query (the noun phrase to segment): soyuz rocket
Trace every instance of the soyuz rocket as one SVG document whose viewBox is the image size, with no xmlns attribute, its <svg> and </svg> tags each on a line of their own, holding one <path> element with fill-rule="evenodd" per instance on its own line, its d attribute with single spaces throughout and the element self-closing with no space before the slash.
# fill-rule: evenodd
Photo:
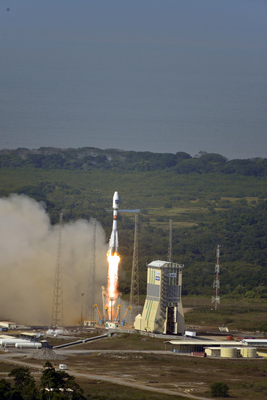
<svg viewBox="0 0 267 400">
<path fill-rule="evenodd" d="M 113 255 L 118 252 L 119 243 L 118 240 L 117 220 L 117 219 L 119 204 L 119 196 L 117 191 L 116 191 L 113 196 L 113 207 L 112 205 L 113 211 L 113 223 L 112 230 L 109 242 L 109 246 L 110 254 Z"/>
</svg>

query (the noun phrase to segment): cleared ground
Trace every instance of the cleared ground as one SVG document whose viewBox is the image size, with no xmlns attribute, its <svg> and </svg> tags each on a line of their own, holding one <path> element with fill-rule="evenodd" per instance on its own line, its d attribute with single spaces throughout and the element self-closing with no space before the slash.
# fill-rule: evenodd
<svg viewBox="0 0 267 400">
<path fill-rule="evenodd" d="M 168 352 L 163 350 L 164 340 L 152 338 L 134 334 L 123 334 L 75 347 L 71 351 L 76 351 L 77 355 L 71 355 L 69 350 L 56 351 L 66 355 L 67 359 L 63 362 L 67 364 L 69 373 L 76 373 L 83 374 L 76 377 L 78 383 L 84 388 L 87 395 L 92 399 L 165 399 L 174 397 L 166 394 L 158 394 L 138 390 L 138 386 L 154 389 L 171 391 L 177 399 L 182 395 L 192 395 L 196 397 L 210 398 L 210 385 L 214 382 L 226 382 L 230 389 L 230 397 L 237 399 L 262 399 L 267 398 L 267 360 L 261 359 L 246 360 L 242 359 L 220 359 L 202 358 L 187 356 L 181 356 L 170 352 L 171 347 L 167 347 Z M 43 365 L 44 361 L 28 359 L 21 353 L 21 357 L 16 357 L 16 361 L 39 365 Z M 6 371 L 12 369 L 9 364 L 0 363 L 0 371 Z M 149 353 L 143 353 L 144 349 L 152 352 L 154 348 L 161 350 L 161 354 Z M 59 362 L 52 361 L 54 366 L 58 367 Z M 127 388 L 123 384 L 133 386 Z M 115 385 L 116 381 L 121 385 Z"/>
</svg>

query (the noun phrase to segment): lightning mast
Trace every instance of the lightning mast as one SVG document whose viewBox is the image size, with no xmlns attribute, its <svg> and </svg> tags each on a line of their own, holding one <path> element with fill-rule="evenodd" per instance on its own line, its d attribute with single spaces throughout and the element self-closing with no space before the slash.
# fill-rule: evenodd
<svg viewBox="0 0 267 400">
<path fill-rule="evenodd" d="M 214 303 L 214 309 L 217 310 L 218 306 L 219 308 L 220 300 L 220 282 L 219 278 L 220 268 L 219 263 L 220 249 L 220 245 L 217 245 L 216 256 L 216 261 L 214 278 L 213 287 L 213 293 L 211 302 Z"/>
<path fill-rule="evenodd" d="M 64 326 L 63 313 L 63 282 L 62 271 L 61 248 L 61 243 L 62 227 L 63 211 L 59 215 L 59 233 L 57 253 L 57 258 L 55 275 L 54 288 L 53 300 L 52 315 L 51 326 Z"/>
<path fill-rule="evenodd" d="M 87 293 L 86 310 L 86 317 L 89 321 L 93 321 L 94 320 L 95 292 L 95 276 L 96 254 L 96 219 L 94 219 L 92 247 L 91 259 L 89 269 L 89 274 L 88 289 Z"/>
<path fill-rule="evenodd" d="M 169 221 L 170 225 L 169 223 L 169 238 L 168 255 L 167 260 L 168 262 L 172 262 L 172 225 L 173 227 L 172 222 L 173 222 L 171 218 Z"/>
<path fill-rule="evenodd" d="M 130 305 L 133 309 L 133 306 L 139 306 L 139 281 L 138 260 L 138 216 L 136 213 L 135 218 L 135 224 L 134 245 L 133 253 L 132 270 L 131 283 L 130 300 Z"/>
</svg>

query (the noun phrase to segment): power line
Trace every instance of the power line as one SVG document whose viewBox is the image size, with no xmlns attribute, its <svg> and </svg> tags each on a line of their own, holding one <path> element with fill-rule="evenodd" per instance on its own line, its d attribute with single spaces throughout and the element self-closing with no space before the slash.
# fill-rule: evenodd
<svg viewBox="0 0 267 400">
<path fill-rule="evenodd" d="M 173 222 L 171 218 L 169 221 L 169 240 L 168 253 L 167 260 L 168 262 L 172 262 L 172 232 L 173 226 L 172 222 Z"/>
<path fill-rule="evenodd" d="M 219 278 L 220 272 L 219 260 L 220 254 L 220 245 L 217 245 L 216 256 L 216 261 L 214 278 L 213 287 L 213 293 L 211 302 L 214 303 L 214 309 L 217 310 L 218 306 L 219 308 L 220 300 L 220 282 Z"/>
</svg>

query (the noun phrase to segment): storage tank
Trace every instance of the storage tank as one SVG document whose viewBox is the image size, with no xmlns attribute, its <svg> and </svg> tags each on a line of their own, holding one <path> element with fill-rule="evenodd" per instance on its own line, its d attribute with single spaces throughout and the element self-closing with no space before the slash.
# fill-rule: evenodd
<svg viewBox="0 0 267 400">
<path fill-rule="evenodd" d="M 255 358 L 257 356 L 256 349 L 256 348 L 251 347 L 247 347 L 245 348 L 241 348 L 241 356 L 245 358 Z"/>
<path fill-rule="evenodd" d="M 23 339 L 12 338 L 10 339 L 1 339 L 0 341 L 0 345 L 3 346 L 15 346 L 16 343 L 29 343 L 28 341 Z"/>
<path fill-rule="evenodd" d="M 221 357 L 233 358 L 237 357 L 237 349 L 232 347 L 223 347 L 225 348 L 221 348 Z"/>
<path fill-rule="evenodd" d="M 18 348 L 22 349 L 23 348 L 41 348 L 42 346 L 42 344 L 38 342 L 34 343 L 35 342 L 29 342 L 25 343 L 19 342 L 15 344 L 15 347 Z"/>
</svg>

